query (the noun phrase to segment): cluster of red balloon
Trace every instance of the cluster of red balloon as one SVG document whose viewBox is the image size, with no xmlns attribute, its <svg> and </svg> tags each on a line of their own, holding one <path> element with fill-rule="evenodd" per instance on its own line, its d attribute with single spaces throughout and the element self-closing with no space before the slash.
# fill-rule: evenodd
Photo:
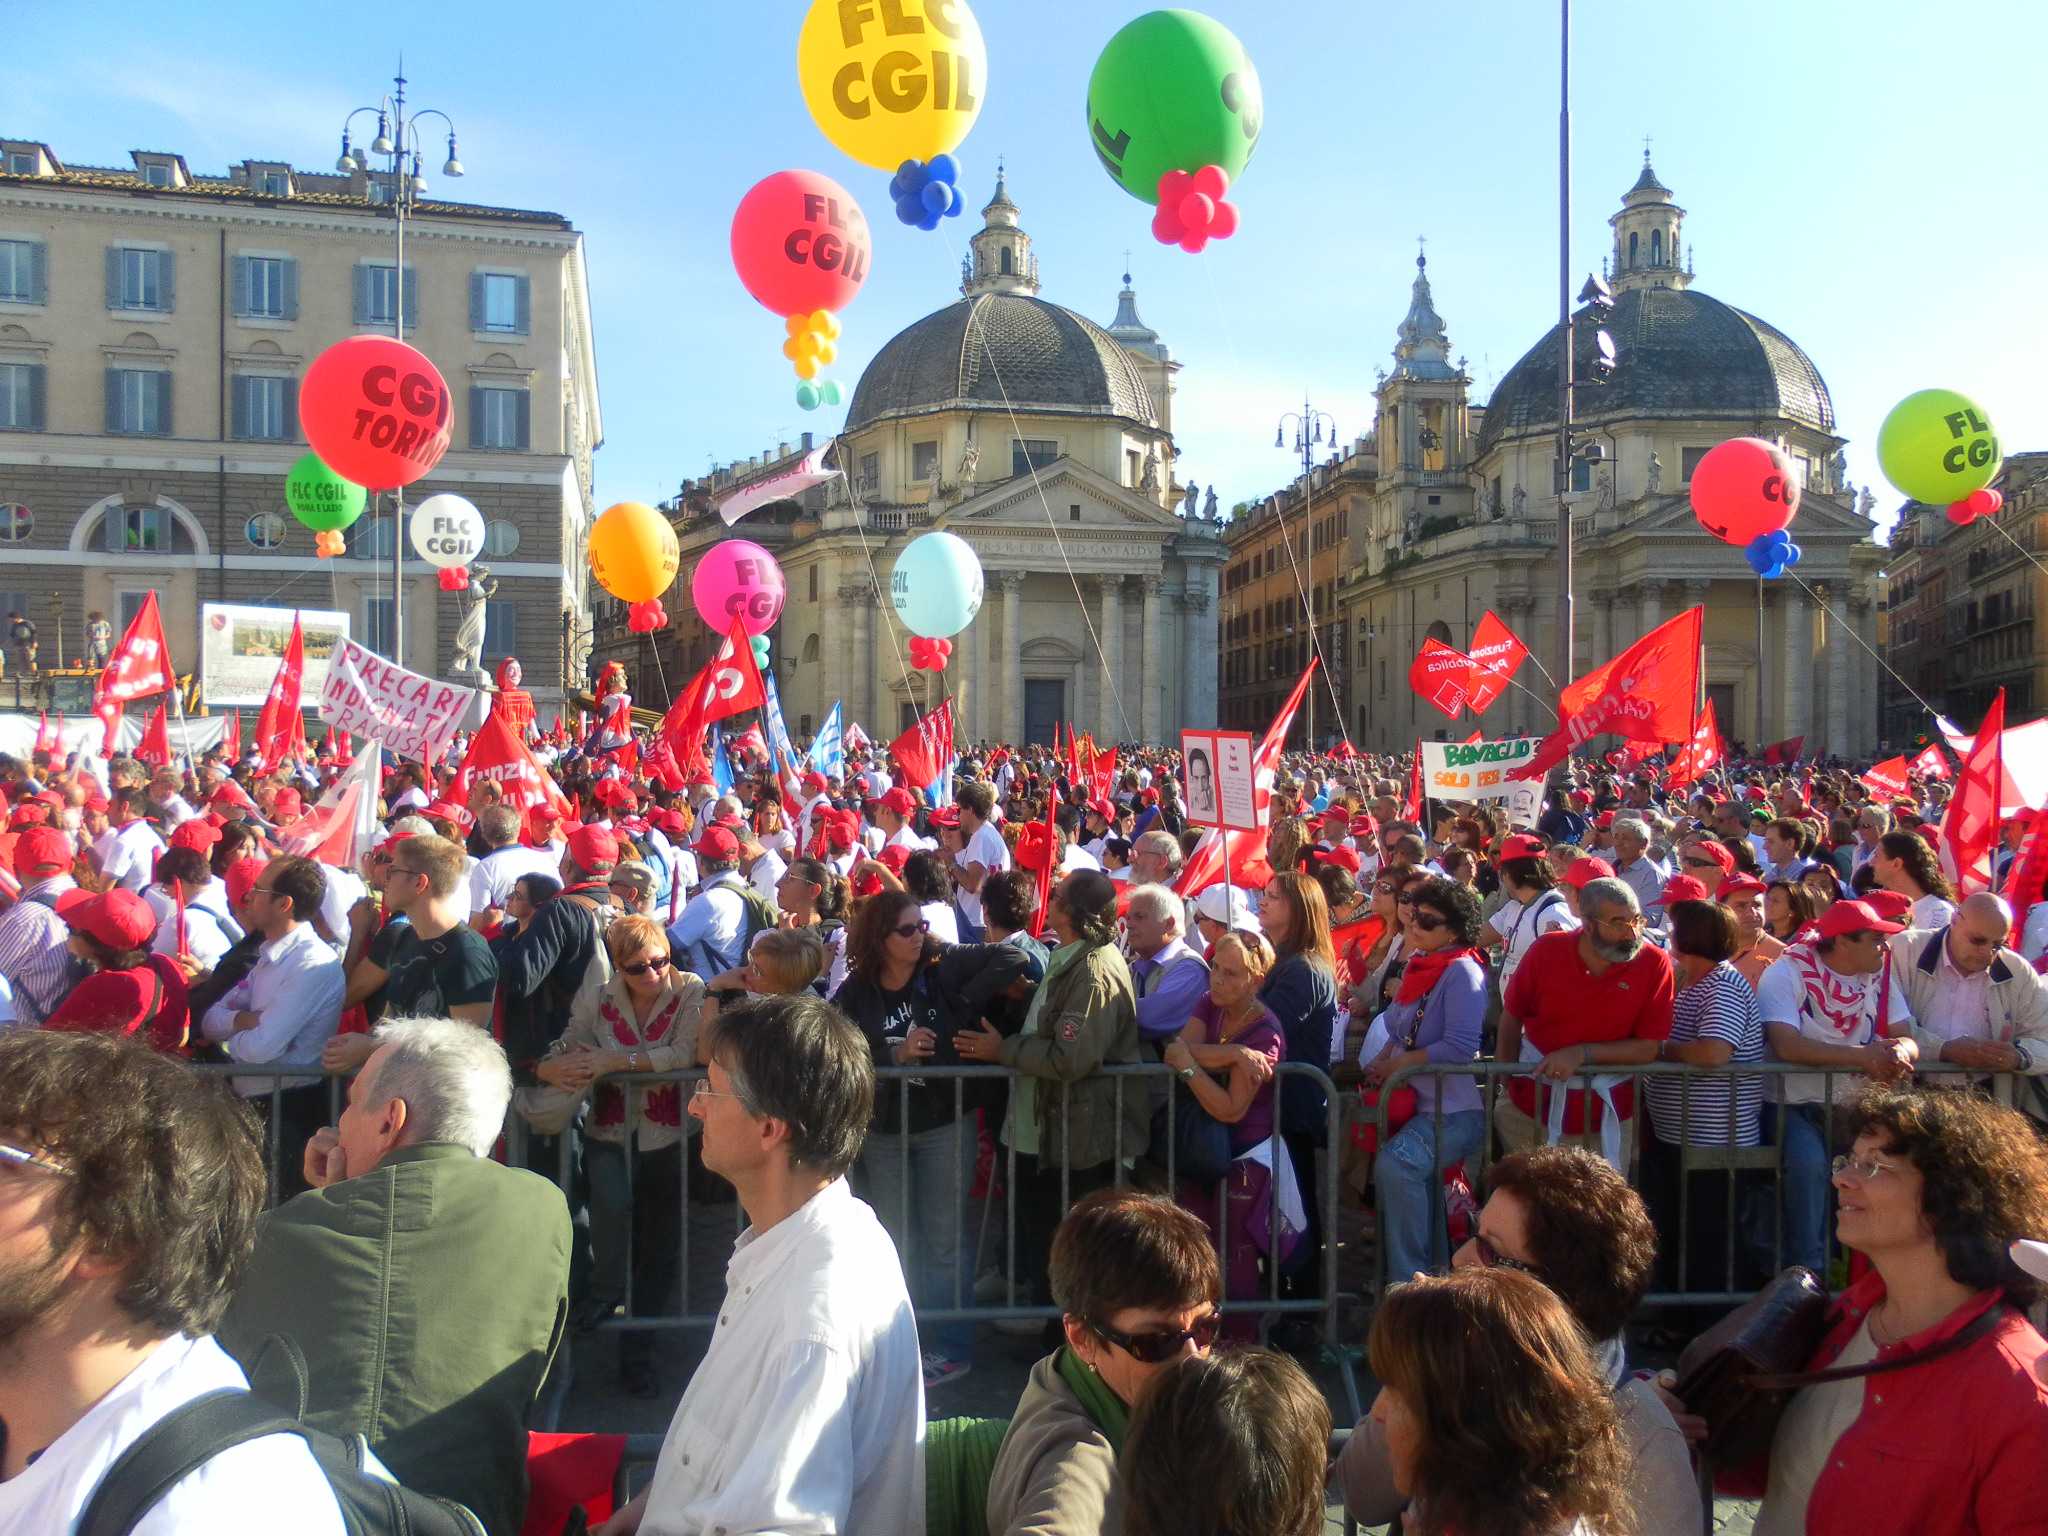
<svg viewBox="0 0 2048 1536">
<path fill-rule="evenodd" d="M 852 196 L 830 178 L 814 172 L 789 169 L 762 179 L 743 197 L 734 216 L 730 239 L 734 270 L 755 300 L 785 320 L 787 336 L 783 350 L 799 377 L 798 402 L 806 410 L 839 401 L 837 382 L 819 378 L 820 369 L 836 361 L 840 326 L 836 316 L 862 288 L 870 262 L 871 244 L 866 218 Z"/>
<path fill-rule="evenodd" d="M 1235 233 L 1238 212 L 1223 196 L 1241 176 L 1255 148 L 1262 127 L 1263 101 L 1258 75 L 1240 41 L 1218 21 L 1190 10 L 1161 10 L 1138 17 L 1114 34 L 1093 67 L 1087 95 L 1087 115 L 1094 149 L 1105 171 L 1130 195 L 1157 207 L 1152 227 L 1157 240 L 1195 253 L 1211 240 Z"/>
<path fill-rule="evenodd" d="M 1965 526 L 1981 518 L 1993 516 L 2003 507 L 2003 493 L 1990 487 L 1981 487 L 1967 496 L 1950 504 L 1945 511 L 1948 519 L 1956 525 Z"/>
<path fill-rule="evenodd" d="M 634 633 L 649 633 L 667 626 L 669 621 L 660 598 L 673 582 L 679 568 L 680 550 L 673 528 L 663 515 L 643 503 L 623 502 L 608 508 L 592 526 L 587 545 L 593 577 L 610 595 L 628 604 L 628 628 Z"/>
<path fill-rule="evenodd" d="M 1689 492 L 1696 519 L 1714 537 L 1744 550 L 1746 560 L 1759 577 L 1774 579 L 1801 559 L 1801 550 L 1786 531 L 1799 507 L 1802 490 L 1796 467 L 1780 447 L 1761 438 L 1745 437 L 1723 441 L 1703 455 L 1692 476 Z"/>
<path fill-rule="evenodd" d="M 909 656 L 912 667 L 919 670 L 937 672 L 946 670 L 954 647 L 949 639 L 913 636 L 909 644 Z"/>
</svg>

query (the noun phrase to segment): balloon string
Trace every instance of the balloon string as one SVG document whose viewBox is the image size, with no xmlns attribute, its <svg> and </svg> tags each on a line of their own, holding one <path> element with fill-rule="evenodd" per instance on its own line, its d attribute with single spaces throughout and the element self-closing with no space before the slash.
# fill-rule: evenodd
<svg viewBox="0 0 2048 1536">
<path fill-rule="evenodd" d="M 1907 680 L 1886 662 L 1883 656 L 1863 639 L 1854 626 L 1835 612 L 1826 601 L 1803 580 L 1788 569 L 1784 574 L 1810 596 L 1835 623 L 1872 657 L 1929 715 L 1939 718 L 1939 714 L 1927 700 L 1915 690 Z"/>
<path fill-rule="evenodd" d="M 880 616 L 879 620 L 887 629 L 917 729 L 922 732 L 924 719 L 894 620 L 894 606 L 882 589 L 865 530 L 866 509 L 861 497 L 858 478 L 846 470 L 846 446 L 843 437 L 834 437 L 835 451 L 841 463 L 842 483 L 847 487 L 850 501 L 855 511 L 855 524 Z"/>
<path fill-rule="evenodd" d="M 2048 568 L 2030 551 L 1997 522 L 1995 517 L 1982 519 L 2010 544 L 2026 559 L 2038 569 L 2048 572 Z"/>
</svg>

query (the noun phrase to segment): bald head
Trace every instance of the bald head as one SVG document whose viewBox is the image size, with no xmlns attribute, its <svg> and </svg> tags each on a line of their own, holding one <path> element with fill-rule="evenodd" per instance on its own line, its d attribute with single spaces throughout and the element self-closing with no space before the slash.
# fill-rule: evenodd
<svg viewBox="0 0 2048 1536">
<path fill-rule="evenodd" d="M 2012 909 L 2003 898 L 1991 892 L 1981 892 L 1964 899 L 1949 930 L 1947 948 L 1950 961 L 1962 974 L 1969 975 L 1986 969 L 1993 961 L 2009 935 L 2012 925 Z"/>
</svg>

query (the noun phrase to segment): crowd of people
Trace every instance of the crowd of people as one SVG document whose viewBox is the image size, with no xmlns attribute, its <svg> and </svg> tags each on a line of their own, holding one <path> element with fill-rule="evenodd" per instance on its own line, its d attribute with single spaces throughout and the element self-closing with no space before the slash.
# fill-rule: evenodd
<svg viewBox="0 0 2048 1536">
<path fill-rule="evenodd" d="M 1610 1536 L 1703 1530 L 1691 1445 L 1704 1430 L 1675 1380 L 1636 1370 L 1629 1346 L 1676 1344 L 1792 1264 L 1835 1290 L 1813 1382 L 1789 1393 L 1766 1459 L 1721 1473 L 1762 1498 L 1761 1532 L 2048 1530 L 2048 1381 L 2029 1241 L 2048 1238 L 2048 977 L 2043 871 L 2013 826 L 1991 890 L 1958 896 L 1933 851 L 1947 786 L 1917 777 L 1905 799 L 1877 794 L 1847 765 L 1732 765 L 1675 791 L 1649 766 L 1583 760 L 1556 774 L 1534 827 L 1510 825 L 1505 801 L 1423 801 L 1404 758 L 1290 756 L 1279 764 L 1263 846 L 1206 883 L 1172 751 L 1128 748 L 1105 779 L 1040 746 L 972 750 L 937 796 L 880 752 L 835 772 L 745 772 L 731 786 L 635 772 L 597 744 L 552 755 L 547 802 L 517 806 L 501 782 L 401 764 L 386 772 L 376 838 L 346 862 L 288 831 L 341 766 L 0 760 L 0 1531 L 72 1531 L 150 1438 L 217 1390 L 251 1386 L 319 1432 L 364 1437 L 376 1475 L 471 1511 L 493 1536 L 522 1529 L 527 1423 L 565 1337 L 612 1337 L 620 1392 L 679 1401 L 649 1486 L 597 1528 L 608 1536 L 754 1530 L 1305 1533 L 1321 1529 L 1327 1487 L 1358 1520 L 1421 1532 Z M 136 1531 L 234 1530 L 288 1498 L 308 1531 L 343 1529 L 318 1443 L 273 1433 L 174 1477 Z M 1330 1411 L 1310 1376 L 1331 1296 L 1332 1183 L 1377 1250 L 1372 1410 L 1329 1465 Z M 683 1224 L 693 1206 L 736 1201 L 743 1221 L 705 1352 L 685 1382 L 663 1381 L 656 1320 L 688 1310 Z M 1009 1420 L 926 1422 L 976 1362 L 980 1306 L 1045 1347 Z"/>
</svg>

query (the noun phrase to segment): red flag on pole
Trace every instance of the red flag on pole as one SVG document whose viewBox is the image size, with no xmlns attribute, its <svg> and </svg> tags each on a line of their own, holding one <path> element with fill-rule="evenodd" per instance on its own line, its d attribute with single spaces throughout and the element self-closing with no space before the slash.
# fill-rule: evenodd
<svg viewBox="0 0 2048 1536">
<path fill-rule="evenodd" d="M 1484 737 L 1483 729 L 1476 729 L 1460 744 L 1465 745 L 1472 745 L 1481 742 Z"/>
<path fill-rule="evenodd" d="M 1718 731 L 1713 701 L 1709 698 L 1699 716 L 1691 737 L 1673 761 L 1667 773 L 1666 782 L 1673 789 L 1681 788 L 1696 781 L 1722 761 L 1724 746 Z"/>
<path fill-rule="evenodd" d="M 224 728 L 221 746 L 228 761 L 231 766 L 240 759 L 242 748 L 242 731 L 239 710 L 232 710 Z"/>
<path fill-rule="evenodd" d="M 168 735 L 167 705 L 160 703 L 150 717 L 134 754 L 138 761 L 150 766 L 160 768 L 169 766 L 173 757 Z"/>
<path fill-rule="evenodd" d="M 61 751 L 61 717 L 58 725 L 53 727 L 46 712 L 39 711 L 38 730 L 32 747 L 33 752 L 55 754 Z"/>
<path fill-rule="evenodd" d="M 151 589 L 95 682 L 93 712 L 102 722 L 105 733 L 103 756 L 113 756 L 118 719 L 129 701 L 167 690 L 174 684 L 170 656 L 162 627 L 156 590 Z"/>
<path fill-rule="evenodd" d="M 522 812 L 543 805 L 551 805 L 567 816 L 575 810 L 502 713 L 493 710 L 476 733 L 459 768 L 450 798 L 466 805 L 473 783 L 480 778 L 496 783 L 506 803 Z"/>
<path fill-rule="evenodd" d="M 1416 740 L 1407 798 L 1402 811 L 1403 820 L 1420 825 L 1423 809 L 1423 775 L 1421 747 L 1421 739 Z"/>
<path fill-rule="evenodd" d="M 1425 640 L 1410 668 L 1409 679 L 1411 691 L 1451 719 L 1455 719 L 1468 700 L 1474 672 L 1471 657 L 1438 640 L 1431 638 Z"/>
<path fill-rule="evenodd" d="M 1900 755 L 1876 764 L 1860 775 L 1860 781 L 1876 795 L 1888 801 L 1895 800 L 1909 793 L 1910 789 L 1908 762 Z"/>
<path fill-rule="evenodd" d="M 1960 895 L 1993 889 L 1993 859 L 1998 842 L 2000 802 L 2003 772 L 2001 757 L 2005 695 L 2000 687 L 1986 713 L 1956 781 L 1955 790 L 1941 824 L 1937 844 L 1940 861 Z"/>
<path fill-rule="evenodd" d="M 259 772 L 271 773 L 304 743 L 304 734 L 301 695 L 303 671 L 303 635 L 299 614 L 295 611 L 293 628 L 284 654 L 266 697 L 256 728 L 256 748 Z"/>
<path fill-rule="evenodd" d="M 1764 750 L 1763 761 L 1766 766 L 1788 766 L 1798 761 L 1803 753 L 1804 736 L 1800 735 L 1770 744 Z"/>
<path fill-rule="evenodd" d="M 703 747 L 704 736 L 711 723 L 765 704 L 765 688 L 753 656 L 750 638 L 737 620 L 726 641 L 708 664 L 693 678 L 666 713 L 657 731 L 685 773 L 702 767 L 708 762 Z"/>
<path fill-rule="evenodd" d="M 2023 914 L 2042 897 L 2044 885 L 2048 885 L 2048 811 L 2028 811 L 2020 813 L 2028 825 L 2023 840 L 2010 865 L 2006 882 L 2002 892 L 2016 914 Z"/>
<path fill-rule="evenodd" d="M 1489 608 L 1475 628 L 1470 651 L 1472 678 L 1466 706 L 1476 714 L 1483 713 L 1507 688 L 1516 671 L 1528 654 L 1528 646 Z"/>
<path fill-rule="evenodd" d="M 1945 780 L 1951 777 L 1951 769 L 1945 756 L 1938 745 L 1930 743 L 1922 752 L 1912 759 L 1909 768 L 1911 773 L 1924 777 L 1939 780 Z"/>
<path fill-rule="evenodd" d="M 1059 800 L 1057 780 L 1049 778 L 1047 782 L 1047 795 L 1042 844 L 1044 855 L 1043 863 L 1036 873 L 1037 906 L 1033 916 L 1031 933 L 1034 938 L 1042 937 L 1047 919 L 1051 891 L 1059 861 L 1060 839 L 1056 816 Z"/>
<path fill-rule="evenodd" d="M 1260 742 L 1254 757 L 1254 810 L 1259 829 L 1222 832 L 1206 831 L 1189 857 L 1173 889 L 1182 896 L 1192 896 L 1208 886 L 1230 877 L 1238 884 L 1262 888 L 1272 873 L 1263 856 L 1273 788 L 1284 744 L 1318 664 L 1313 656 Z"/>
<path fill-rule="evenodd" d="M 175 892 L 175 951 L 178 956 L 183 957 L 190 954 L 188 936 L 184 885 L 182 880 L 173 880 L 172 884 Z"/>
<path fill-rule="evenodd" d="M 1695 606 L 1651 630 L 1617 657 L 1562 688 L 1559 700 L 1560 728 L 1545 739 L 1528 762 L 1511 774 L 1514 779 L 1539 779 L 1574 750 L 1599 734 L 1610 733 L 1630 740 L 1662 743 L 1689 739 L 1693 725 L 1693 706 L 1698 684 L 1702 608 Z"/>
<path fill-rule="evenodd" d="M 904 782 L 909 789 L 921 793 L 943 772 L 954 756 L 955 726 L 952 701 L 949 696 L 938 710 L 926 713 L 920 722 L 890 743 L 889 750 L 901 767 Z"/>
</svg>

